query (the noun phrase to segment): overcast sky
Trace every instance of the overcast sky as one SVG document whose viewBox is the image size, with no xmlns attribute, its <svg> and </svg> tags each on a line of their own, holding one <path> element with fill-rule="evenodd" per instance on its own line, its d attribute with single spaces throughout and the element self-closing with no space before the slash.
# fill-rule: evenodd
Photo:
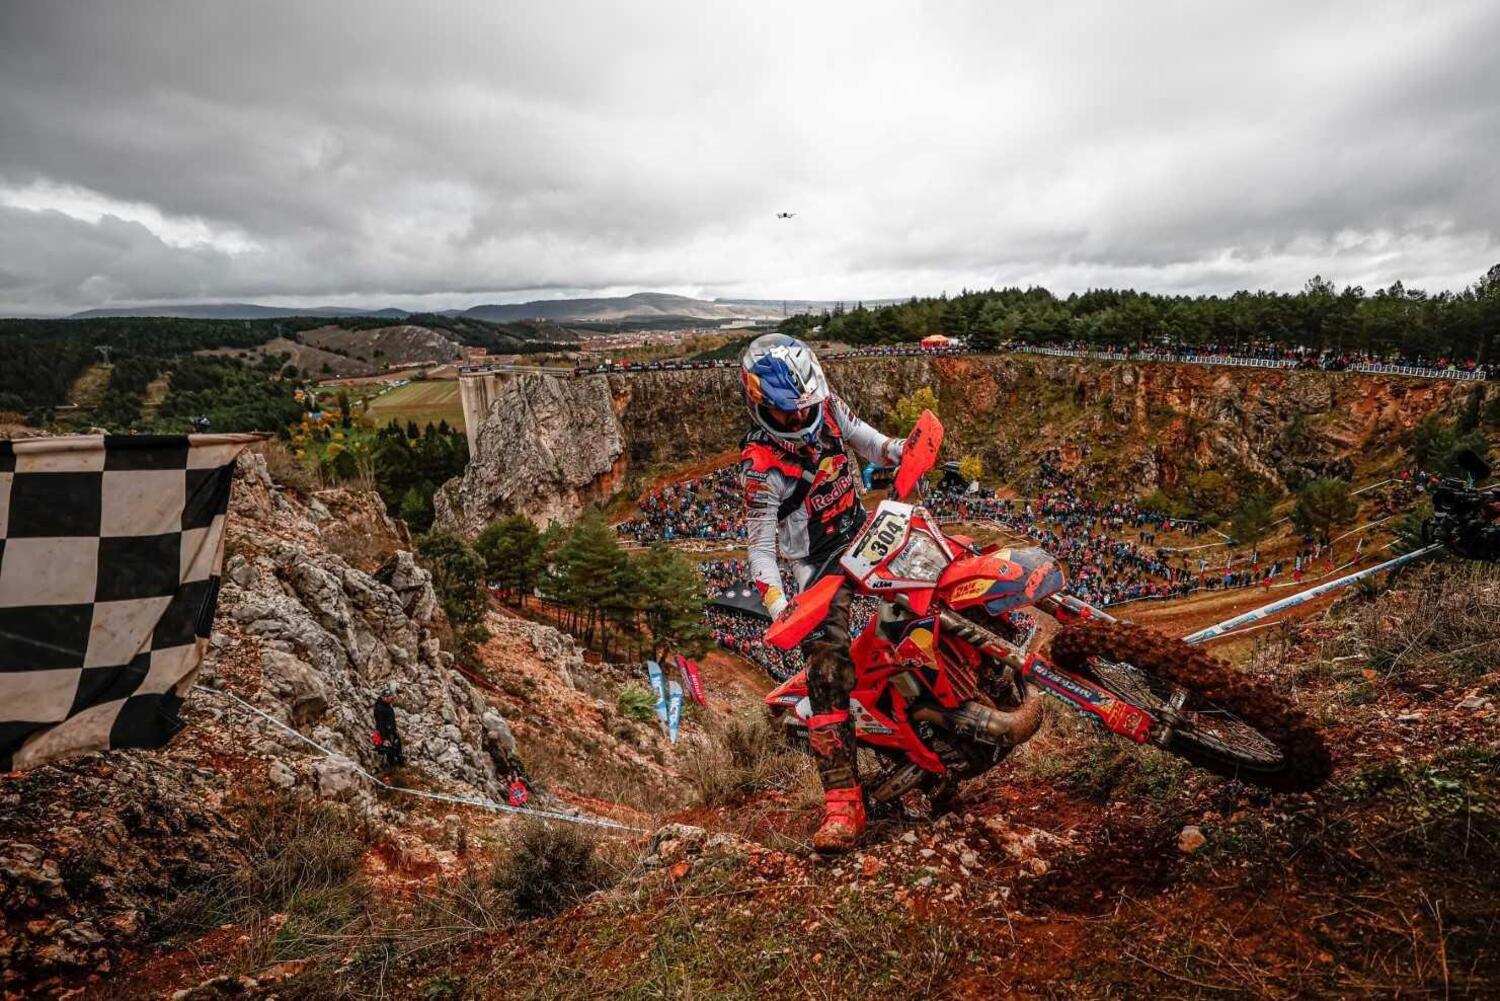
<svg viewBox="0 0 1500 1001">
<path fill-rule="evenodd" d="M 0 313 L 52 313 L 105 305 L 208 300 L 447 307 L 562 295 L 659 289 L 711 296 L 874 298 L 1007 284 L 1043 284 L 1058 292 L 1117 285 L 1172 292 L 1298 287 L 1315 272 L 1342 284 L 1462 288 L 1500 258 L 1500 4 L 1490 0 L 1396 3 L 912 3 L 526 2 L 67 2 L 0 0 Z"/>
</svg>

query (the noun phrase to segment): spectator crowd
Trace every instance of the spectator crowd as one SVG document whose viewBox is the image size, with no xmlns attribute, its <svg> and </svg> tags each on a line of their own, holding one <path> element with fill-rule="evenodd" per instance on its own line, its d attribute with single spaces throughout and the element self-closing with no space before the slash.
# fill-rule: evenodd
<svg viewBox="0 0 1500 1001">
<path fill-rule="evenodd" d="M 730 541 L 744 539 L 746 535 L 743 496 L 737 480 L 737 467 L 732 465 L 703 476 L 667 485 L 641 498 L 639 516 L 618 524 L 617 531 L 627 538 L 642 544 L 689 539 Z"/>
<path fill-rule="evenodd" d="M 930 493 L 925 503 L 944 522 L 990 523 L 1033 542 L 1059 559 L 1068 570 L 1068 592 L 1101 608 L 1139 600 L 1181 597 L 1200 590 L 1266 587 L 1285 575 L 1298 584 L 1320 562 L 1333 569 L 1333 554 L 1326 540 L 1305 537 L 1299 550 L 1284 560 L 1262 560 L 1259 550 L 1234 553 L 1225 539 L 1200 522 L 1140 508 L 1132 501 L 1099 502 L 1089 499 L 1093 485 L 1089 474 L 1068 471 L 1055 451 L 1040 458 L 1033 479 L 1035 498 L 1002 498 L 962 488 Z M 701 539 L 734 542 L 744 539 L 744 509 L 733 466 L 704 476 L 663 487 L 642 500 L 640 516 L 618 526 L 621 534 L 642 544 L 662 540 Z M 704 616 L 716 643 L 758 664 L 781 680 L 803 667 L 799 654 L 782 655 L 759 640 L 767 622 L 752 613 L 712 605 Z M 713 558 L 697 565 L 711 603 L 716 595 L 750 587 L 748 562 L 738 558 Z M 852 617 L 856 635 L 875 609 L 874 599 L 859 598 Z M 1362 545 L 1355 543 L 1354 557 L 1363 556 Z"/>
</svg>

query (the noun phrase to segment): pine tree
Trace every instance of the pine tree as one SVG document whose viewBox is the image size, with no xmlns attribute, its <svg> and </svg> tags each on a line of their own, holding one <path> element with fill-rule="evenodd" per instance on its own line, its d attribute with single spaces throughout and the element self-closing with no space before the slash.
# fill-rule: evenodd
<svg viewBox="0 0 1500 1001">
<path fill-rule="evenodd" d="M 424 496 L 419 487 L 413 485 L 402 495 L 399 507 L 399 516 L 409 527 L 418 532 L 424 531 L 431 525 L 432 513 L 430 503 L 430 496 Z"/>
<path fill-rule="evenodd" d="M 702 623 L 704 602 L 702 583 L 689 561 L 663 543 L 657 543 L 635 561 L 639 576 L 639 599 L 646 623 L 651 633 L 651 652 L 657 659 L 670 648 L 694 657 L 706 648 L 709 636 Z"/>
<path fill-rule="evenodd" d="M 555 571 L 561 580 L 562 600 L 582 617 L 581 631 L 587 645 L 593 645 L 606 609 L 619 606 L 627 557 L 619 545 L 615 534 L 599 512 L 591 509 L 574 526 L 557 551 Z"/>
<path fill-rule="evenodd" d="M 1241 543 L 1252 543 L 1261 539 L 1269 529 L 1273 520 L 1274 510 L 1271 500 L 1263 491 L 1257 491 L 1246 498 L 1243 504 L 1232 516 L 1231 527 L 1235 540 Z"/>
<path fill-rule="evenodd" d="M 417 547 L 417 557 L 433 576 L 433 585 L 442 607 L 461 649 L 467 650 L 489 638 L 483 622 L 488 603 L 484 579 L 486 566 L 478 553 L 459 537 L 447 532 L 434 532 L 420 537 Z"/>
<path fill-rule="evenodd" d="M 474 544 L 475 551 L 484 559 L 490 580 L 519 599 L 519 603 L 523 605 L 534 587 L 545 562 L 542 534 L 529 519 L 521 515 L 514 515 L 491 522 L 481 531 Z"/>
<path fill-rule="evenodd" d="M 1312 480 L 1299 492 L 1293 515 L 1294 522 L 1304 531 L 1315 531 L 1325 536 L 1333 525 L 1350 522 L 1357 514 L 1358 504 L 1350 494 L 1348 481 L 1330 478 Z"/>
</svg>

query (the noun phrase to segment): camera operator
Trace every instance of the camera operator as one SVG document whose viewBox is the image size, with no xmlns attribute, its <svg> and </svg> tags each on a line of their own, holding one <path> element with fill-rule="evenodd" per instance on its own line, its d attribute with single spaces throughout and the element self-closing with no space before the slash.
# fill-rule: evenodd
<svg viewBox="0 0 1500 1001">
<path fill-rule="evenodd" d="M 1476 453 L 1469 451 L 1459 456 L 1459 463 L 1472 479 L 1468 481 L 1456 478 L 1444 478 L 1433 491 L 1434 515 L 1428 526 L 1428 533 L 1433 541 L 1441 542 L 1457 555 L 1474 560 L 1500 561 L 1500 484 L 1481 489 L 1472 485 L 1486 478 L 1491 472 L 1489 465 Z"/>
</svg>

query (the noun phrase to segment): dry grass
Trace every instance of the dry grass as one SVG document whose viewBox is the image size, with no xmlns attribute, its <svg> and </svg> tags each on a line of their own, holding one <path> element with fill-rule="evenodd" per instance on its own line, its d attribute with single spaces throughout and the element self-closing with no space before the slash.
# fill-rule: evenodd
<svg viewBox="0 0 1500 1001">
<path fill-rule="evenodd" d="M 688 748 L 682 769 L 702 805 L 712 807 L 730 805 L 755 794 L 773 791 L 787 793 L 806 787 L 812 768 L 807 756 L 787 745 L 772 722 L 758 708 L 708 724 L 704 740 Z"/>
<path fill-rule="evenodd" d="M 226 858 L 218 876 L 180 896 L 166 913 L 161 930 L 165 935 L 210 929 L 226 922 L 253 920 L 281 910 L 295 911 L 300 903 L 317 899 L 322 910 L 326 893 L 349 891 L 359 882 L 359 863 L 365 850 L 366 831 L 344 811 L 321 803 L 304 804 L 278 797 L 242 810 L 240 829 L 246 855 L 242 858 Z"/>
<path fill-rule="evenodd" d="M 1359 655 L 1362 665 L 1377 672 L 1382 680 L 1413 679 L 1465 682 L 1493 669 L 1500 657 L 1500 567 L 1469 563 L 1447 562 L 1430 566 L 1403 579 L 1397 587 L 1355 607 L 1348 615 L 1348 628 L 1323 646 L 1319 659 L 1327 662 Z"/>
<path fill-rule="evenodd" d="M 256 446 L 266 461 L 268 473 L 275 482 L 284 486 L 303 497 L 307 497 L 314 491 L 321 488 L 322 484 L 314 468 L 309 464 L 297 459 L 290 447 L 279 439 L 273 439 Z"/>
</svg>

